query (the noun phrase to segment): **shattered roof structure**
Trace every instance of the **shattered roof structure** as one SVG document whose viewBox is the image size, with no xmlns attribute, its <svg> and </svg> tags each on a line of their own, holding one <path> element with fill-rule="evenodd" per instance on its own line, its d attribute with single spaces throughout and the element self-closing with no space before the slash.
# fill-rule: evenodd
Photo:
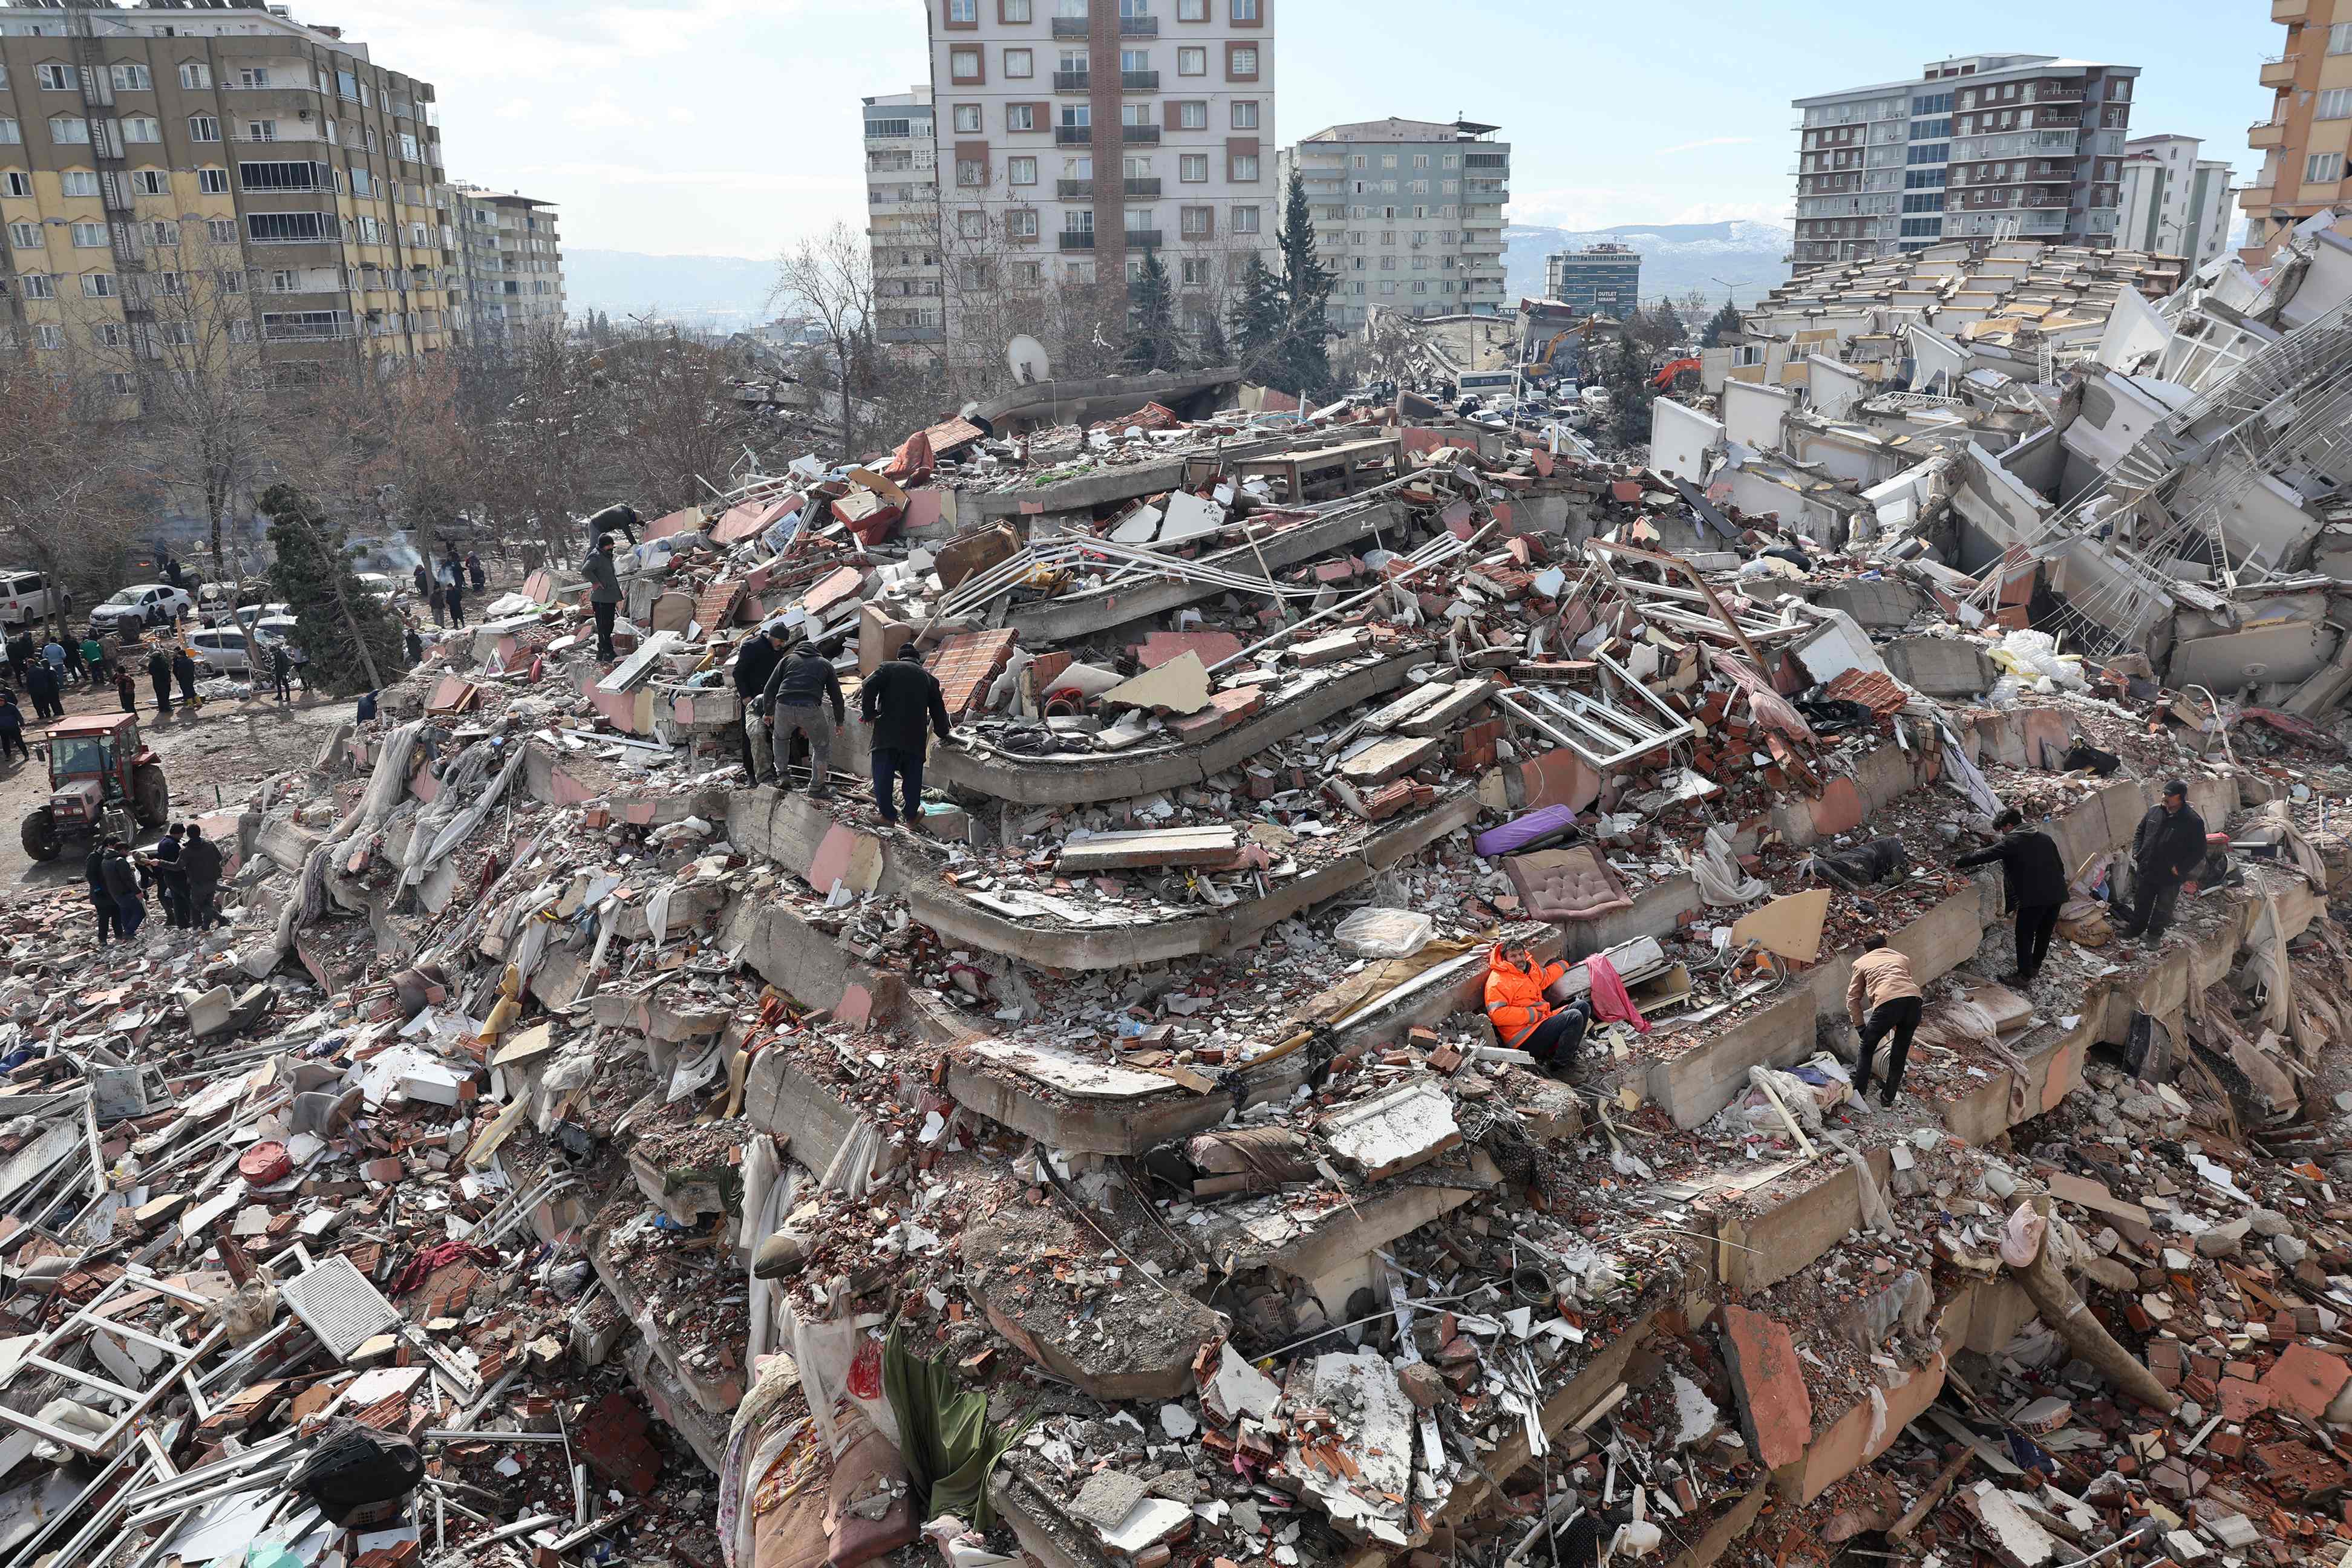
<svg viewBox="0 0 2352 1568">
<path fill-rule="evenodd" d="M 11 905 L 0 1306 L 0 1551 L 28 1563 L 585 1562 L 1038 1563 L 1070 1568 L 1514 1563 L 1541 1552 L 1822 1565 L 1864 1531 L 1945 1561 L 2283 1562 L 2333 1547 L 2352 1303 L 2347 952 L 2329 906 L 2352 872 L 2338 820 L 2352 769 L 2327 730 L 2167 685 L 2140 649 L 2056 644 L 2025 547 L 1972 572 L 1950 543 L 1968 464 L 2030 453 L 2029 418 L 2095 407 L 2081 380 L 1953 395 L 1966 429 L 1907 427 L 1928 406 L 1801 408 L 1784 387 L 1734 384 L 1689 472 L 1606 463 L 1389 405 L 1188 418 L 1150 394 L 1036 389 L 1030 428 L 943 420 L 883 454 L 815 454 L 658 521 L 624 553 L 616 658 L 598 660 L 584 581 L 556 562 L 489 603 L 302 771 L 252 780 L 220 932 L 158 928 L 99 952 L 78 886 Z M 949 721 L 904 822 L 794 749 L 832 710 L 761 725 L 770 624 L 813 646 L 843 692 L 831 761 L 850 769 L 910 714 L 866 712 L 915 650 Z M 1881 931 L 1923 994 L 1898 1096 L 1858 1097 L 1856 954 Z M 2116 942 L 2150 811 L 2176 775 L 2215 839 L 2137 949 Z M 2048 837 L 2066 883 L 2045 963 L 2019 952 L 1990 850 L 2004 806 Z M 1499 964 L 1583 1034 L 1549 1065 L 1486 1008 Z M 2183 329 L 2133 317 L 2158 364 Z"/>
</svg>

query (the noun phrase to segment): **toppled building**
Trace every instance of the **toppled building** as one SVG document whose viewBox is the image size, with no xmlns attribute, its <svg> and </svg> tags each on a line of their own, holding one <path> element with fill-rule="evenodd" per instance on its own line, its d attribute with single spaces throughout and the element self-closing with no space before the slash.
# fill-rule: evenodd
<svg viewBox="0 0 2352 1568">
<path fill-rule="evenodd" d="M 913 434 L 888 457 L 811 458 L 655 523 L 625 558 L 619 662 L 596 664 L 583 584 L 552 567 L 491 605 L 304 773 L 255 781 L 227 931 L 89 952 L 63 891 L 13 911 L 5 1010 L 14 1082 L 0 1185 L 15 1333 L 0 1362 L 0 1548 L 57 1565 L 272 1549 L 272 1563 L 643 1559 L 1118 1568 L 1629 1556 L 1822 1562 L 1861 1531 L 2033 1568 L 2103 1550 L 2134 1566 L 2328 1535 L 2329 1422 L 2352 1422 L 2339 1344 L 2352 1244 L 2330 1184 L 2352 1176 L 2346 950 L 2328 907 L 2352 864 L 2328 816 L 2352 774 L 2315 731 L 2211 731 L 2130 660 L 2011 642 L 1959 616 L 1980 584 L 1864 504 L 1864 532 L 1811 533 L 1693 476 L 1609 465 L 1390 405 L 1184 416 L 1150 384 L 1056 389 Z M 775 620 L 832 650 L 848 689 L 910 642 L 940 679 L 958 743 L 933 748 L 919 830 L 888 829 L 857 790 L 821 800 L 747 777 L 731 658 Z M 2178 773 L 2225 843 L 2168 942 L 2120 952 L 2102 901 L 2160 782 Z M 2050 967 L 2012 987 L 1999 881 L 1950 868 L 2007 805 L 2046 825 L 2073 883 Z M 1856 1109 L 1843 998 L 1855 948 L 1876 929 L 1912 962 L 1927 1014 L 1895 1110 Z M 1554 963 L 1598 1017 L 1565 1078 L 1499 1043 L 1480 1005 L 1496 950 Z M 297 1465 L 342 1415 L 429 1458 L 352 1514 Z M 836 756 L 866 750 L 855 700 Z"/>
</svg>

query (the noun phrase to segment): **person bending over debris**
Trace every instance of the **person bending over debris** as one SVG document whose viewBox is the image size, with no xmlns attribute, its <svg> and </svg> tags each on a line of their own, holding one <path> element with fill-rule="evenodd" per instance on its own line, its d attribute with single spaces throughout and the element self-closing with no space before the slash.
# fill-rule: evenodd
<svg viewBox="0 0 2352 1568">
<path fill-rule="evenodd" d="M 2013 806 L 2003 811 L 1993 820 L 1993 828 L 2007 835 L 1999 844 L 1955 858 L 1955 868 L 1969 869 L 1999 861 L 2003 868 L 2005 896 L 2015 917 L 2016 970 L 2001 977 L 2004 984 L 2031 983 L 2043 963 L 2060 911 L 2068 896 L 2068 879 L 2059 849 L 2046 832 L 2022 830 L 2022 813 Z"/>
<path fill-rule="evenodd" d="M 1873 1060 L 1877 1042 L 1892 1034 L 1882 1106 L 1891 1110 L 1899 1092 L 1910 1046 L 1921 1016 L 1922 994 L 1913 976 L 1909 958 L 1888 946 L 1884 932 L 1871 932 L 1864 941 L 1864 951 L 1855 961 L 1846 991 L 1847 1012 L 1861 1034 L 1855 1082 L 1856 1093 L 1866 1100 L 1873 1078 Z"/>
<path fill-rule="evenodd" d="M 769 680 L 791 644 L 793 635 L 788 626 L 780 619 L 768 622 L 759 634 L 745 642 L 737 651 L 732 677 L 743 716 L 738 731 L 743 746 L 747 780 L 755 786 L 769 771 L 760 707 Z"/>
<path fill-rule="evenodd" d="M 2187 805 L 2185 783 L 2176 778 L 2167 783 L 2161 803 L 2147 813 L 2134 835 L 2131 914 L 2117 929 L 2123 940 L 2137 940 L 2144 932 L 2151 942 L 2159 941 L 2172 921 L 2181 884 L 2195 875 L 2207 855 L 2206 826 L 2200 814 Z"/>
<path fill-rule="evenodd" d="M 788 763 L 794 733 L 807 737 L 813 768 L 809 796 L 816 800 L 830 797 L 829 763 L 835 728 L 845 722 L 845 701 L 829 654 L 803 637 L 771 673 L 761 694 L 761 710 L 772 731 L 772 753 L 778 788 L 790 789 Z M 824 703 L 829 700 L 832 710 L 831 722 L 825 719 Z"/>
<path fill-rule="evenodd" d="M 956 743 L 938 678 L 923 667 L 919 651 L 911 640 L 861 685 L 861 712 L 870 729 L 872 773 L 876 803 L 886 826 L 896 826 L 902 818 L 910 828 L 921 832 L 921 793 L 927 742 L 924 729 L 927 719 L 943 744 Z M 894 778 L 903 796 L 903 808 L 894 805 Z"/>
<path fill-rule="evenodd" d="M 609 665 L 616 660 L 612 638 L 614 626 L 622 595 L 614 561 L 612 534 L 599 532 L 582 567 L 591 584 L 591 604 L 598 637 L 598 660 Z"/>
</svg>

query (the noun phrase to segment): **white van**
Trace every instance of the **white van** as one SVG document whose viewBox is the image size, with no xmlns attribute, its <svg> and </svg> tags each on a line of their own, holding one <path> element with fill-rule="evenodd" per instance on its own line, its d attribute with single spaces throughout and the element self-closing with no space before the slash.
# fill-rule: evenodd
<svg viewBox="0 0 2352 1568">
<path fill-rule="evenodd" d="M 187 632 L 187 641 L 193 654 L 201 662 L 224 674 L 239 675 L 247 673 L 252 666 L 246 634 L 240 627 L 197 627 Z"/>
<path fill-rule="evenodd" d="M 66 614 L 70 595 L 61 587 L 53 587 L 42 573 L 32 571 L 0 571 L 0 622 L 13 626 L 38 622 Z"/>
</svg>

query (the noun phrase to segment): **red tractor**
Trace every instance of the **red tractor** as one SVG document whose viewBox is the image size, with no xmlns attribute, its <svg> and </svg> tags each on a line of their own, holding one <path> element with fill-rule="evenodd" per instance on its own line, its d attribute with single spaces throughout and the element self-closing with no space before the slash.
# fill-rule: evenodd
<svg viewBox="0 0 2352 1568">
<path fill-rule="evenodd" d="M 21 826 L 22 847 L 34 860 L 47 862 L 61 855 L 68 836 L 119 836 L 129 843 L 140 829 L 162 826 L 167 819 L 170 792 L 158 754 L 142 745 L 134 714 L 68 717 L 51 724 L 45 745 L 52 793 L 49 801 L 26 816 Z"/>
</svg>

